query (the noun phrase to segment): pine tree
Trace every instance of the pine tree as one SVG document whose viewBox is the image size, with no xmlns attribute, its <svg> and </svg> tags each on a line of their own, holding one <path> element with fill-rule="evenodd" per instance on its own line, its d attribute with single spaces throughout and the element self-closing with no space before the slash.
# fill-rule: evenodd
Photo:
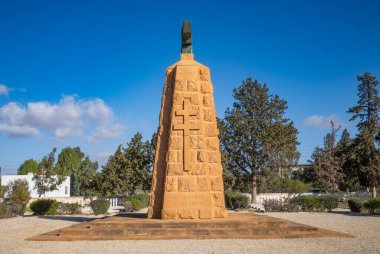
<svg viewBox="0 0 380 254">
<path fill-rule="evenodd" d="M 257 190 L 257 180 L 261 172 L 265 169 L 271 168 L 277 172 L 295 163 L 299 155 L 296 149 L 298 144 L 296 135 L 298 133 L 292 121 L 284 117 L 285 111 L 287 108 L 287 102 L 281 99 L 276 95 L 270 94 L 266 84 L 262 85 L 256 80 L 248 78 L 243 84 L 233 91 L 235 101 L 234 102 L 232 108 L 228 108 L 225 112 L 225 117 L 220 124 L 220 137 L 222 149 L 228 154 L 235 165 L 233 167 L 238 169 L 242 182 L 249 182 L 251 187 L 251 198 L 252 202 L 256 202 Z"/>
<path fill-rule="evenodd" d="M 128 183 L 125 178 L 125 159 L 123 154 L 123 150 L 120 144 L 117 149 L 113 155 L 109 157 L 107 164 L 103 166 L 102 173 L 98 174 L 95 182 L 95 189 L 103 195 L 105 196 L 110 195 L 123 195 L 128 193 Z"/>
<path fill-rule="evenodd" d="M 124 148 L 120 145 L 113 156 L 110 157 L 107 163 L 103 168 L 102 172 L 98 174 L 94 188 L 99 191 L 103 195 L 127 195 L 135 193 L 138 190 L 150 190 L 152 167 L 152 163 L 154 151 L 153 146 L 155 147 L 154 135 L 151 142 L 143 142 L 142 136 L 138 131 L 127 144 L 126 148 Z"/>
<path fill-rule="evenodd" d="M 150 189 L 152 172 L 150 167 L 151 163 L 151 156 L 148 152 L 150 145 L 147 147 L 146 143 L 144 143 L 141 133 L 137 132 L 134 136 L 127 144 L 127 146 L 124 151 L 126 160 L 127 170 L 132 173 L 128 178 L 131 185 L 130 188 L 130 192 L 134 193 L 137 189 L 148 190 Z"/>
<path fill-rule="evenodd" d="M 324 139 L 324 145 L 323 149 L 318 149 L 314 156 L 316 158 L 315 162 L 318 182 L 319 182 L 319 185 L 323 190 L 334 193 L 343 179 L 344 175 L 342 171 L 341 162 L 339 158 L 336 153 L 337 152 L 336 143 L 336 135 L 340 128 L 341 127 L 335 128 L 335 124 L 331 120 L 331 132 L 326 135 Z"/>
<path fill-rule="evenodd" d="M 364 127 L 364 129 L 360 132 L 355 140 L 354 151 L 357 158 L 357 165 L 360 171 L 359 178 L 362 184 L 363 185 L 370 188 L 372 192 L 372 196 L 376 198 L 376 187 L 379 182 L 380 170 L 380 159 L 379 150 L 376 148 L 375 139 L 370 130 Z"/>
<path fill-rule="evenodd" d="M 340 189 L 350 191 L 355 191 L 360 188 L 360 184 L 358 176 L 359 176 L 359 171 L 358 164 L 356 160 L 356 155 L 355 157 L 353 149 L 354 147 L 354 143 L 350 136 L 350 134 L 347 129 L 344 129 L 342 133 L 341 137 L 337 145 L 336 152 L 337 157 L 339 158 L 342 169 L 343 174 L 345 175 L 343 180 L 340 184 Z"/>
<path fill-rule="evenodd" d="M 380 100 L 376 86 L 380 83 L 377 81 L 375 76 L 370 75 L 367 71 L 363 76 L 358 76 L 357 80 L 361 82 L 358 86 L 358 94 L 359 99 L 356 106 L 349 108 L 347 112 L 353 114 L 353 115 L 350 121 L 355 121 L 353 120 L 359 119 L 357 126 L 360 133 L 365 128 L 369 131 L 372 136 L 376 137 L 377 141 L 379 141 L 379 126 L 380 118 L 379 120 Z"/>
<path fill-rule="evenodd" d="M 378 91 L 376 87 L 379 83 L 376 79 L 376 77 L 367 72 L 362 76 L 358 76 L 357 80 L 361 82 L 358 86 L 358 94 L 359 99 L 356 105 L 348 109 L 348 113 L 353 114 L 351 121 L 359 119 L 357 126 L 359 131 L 354 143 L 355 147 L 354 149 L 357 163 L 360 170 L 359 178 L 363 184 L 371 188 L 373 197 L 376 197 L 376 185 L 379 183 L 380 173 L 378 162 L 379 158 L 379 150 L 375 143 L 380 144 L 380 133 L 379 135 L 380 125 L 379 111 L 380 109 L 380 99 L 378 95 Z"/>
</svg>

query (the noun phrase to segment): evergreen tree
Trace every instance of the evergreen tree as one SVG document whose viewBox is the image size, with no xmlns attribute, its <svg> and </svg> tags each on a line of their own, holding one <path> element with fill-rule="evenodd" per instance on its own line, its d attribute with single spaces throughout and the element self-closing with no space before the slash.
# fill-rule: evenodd
<svg viewBox="0 0 380 254">
<path fill-rule="evenodd" d="M 67 148 L 62 149 L 61 153 L 58 156 L 58 165 L 65 167 L 67 171 L 69 176 L 71 177 L 70 181 L 71 181 L 70 191 L 72 196 L 79 196 L 80 194 L 80 170 L 81 162 L 76 152 L 73 148 L 69 147 L 65 147 Z"/>
<path fill-rule="evenodd" d="M 98 174 L 95 182 L 95 186 L 96 190 L 100 192 L 103 196 L 110 195 L 123 195 L 128 193 L 128 182 L 125 178 L 125 159 L 123 155 L 123 150 L 120 144 L 117 149 L 113 155 L 109 157 L 107 164 L 103 166 L 102 173 Z"/>
<path fill-rule="evenodd" d="M 107 163 L 103 168 L 103 171 L 98 175 L 95 188 L 99 190 L 102 195 L 127 195 L 135 193 L 138 190 L 149 190 L 150 188 L 152 169 L 152 165 L 155 143 L 154 135 L 151 142 L 143 142 L 141 133 L 136 133 L 127 144 L 126 148 L 124 148 L 120 145 L 113 156 L 110 157 Z"/>
<path fill-rule="evenodd" d="M 256 202 L 257 190 L 257 179 L 262 171 L 269 168 L 277 172 L 281 172 L 281 170 L 295 164 L 298 158 L 299 154 L 295 148 L 298 144 L 296 135 L 298 133 L 292 121 L 284 117 L 287 106 L 287 102 L 281 99 L 276 95 L 270 94 L 266 84 L 262 85 L 256 80 L 248 78 L 242 85 L 233 91 L 235 101 L 232 108 L 228 108 L 225 112 L 225 117 L 220 124 L 220 137 L 222 149 L 229 154 L 234 164 L 232 168 L 237 168 L 244 183 L 249 181 L 251 188 L 251 198 L 252 202 Z"/>
<path fill-rule="evenodd" d="M 340 162 L 344 176 L 343 180 L 340 184 L 340 189 L 348 191 L 355 191 L 360 188 L 358 164 L 356 160 L 355 162 L 356 157 L 353 152 L 353 141 L 350 136 L 350 134 L 347 129 L 344 129 L 342 133 L 341 138 L 337 144 L 336 153 L 337 156 L 340 160 Z"/>
<path fill-rule="evenodd" d="M 130 193 L 134 193 L 137 189 L 146 190 L 150 190 L 152 173 L 151 169 L 152 155 L 148 152 L 150 147 L 154 147 L 149 144 L 148 147 L 143 141 L 141 133 L 137 132 L 134 136 L 127 144 L 127 146 L 124 150 L 124 154 L 126 161 L 127 170 L 131 173 L 127 179 L 129 180 L 130 184 Z"/>
<path fill-rule="evenodd" d="M 324 149 L 317 149 L 314 155 L 315 160 L 314 163 L 316 167 L 317 177 L 320 186 L 323 190 L 334 193 L 343 179 L 344 175 L 342 171 L 341 162 L 339 158 L 336 153 L 337 152 L 336 145 L 336 135 L 340 127 L 336 129 L 332 120 L 331 123 L 331 132 L 326 135 L 324 139 Z"/>
<path fill-rule="evenodd" d="M 79 147 L 72 148 L 70 147 L 65 147 L 58 156 L 58 161 L 57 163 L 61 166 L 65 167 L 69 174 L 71 178 L 71 195 L 76 196 L 84 196 L 93 194 L 91 190 L 90 183 L 96 173 L 98 166 L 98 162 L 92 162 L 89 157 L 84 154 Z"/>
<path fill-rule="evenodd" d="M 380 176 L 380 159 L 379 150 L 376 148 L 375 139 L 370 130 L 364 127 L 355 140 L 354 148 L 354 152 L 357 157 L 357 166 L 360 172 L 359 179 L 362 185 L 367 187 L 371 189 L 373 197 L 376 197 L 376 186 L 378 185 Z"/>
<path fill-rule="evenodd" d="M 348 109 L 348 113 L 353 114 L 351 121 L 359 119 L 357 126 L 359 130 L 359 132 L 355 140 L 353 149 L 355 153 L 356 160 L 359 170 L 361 183 L 372 189 L 372 193 L 373 197 L 376 197 L 376 186 L 378 183 L 380 176 L 380 172 L 378 162 L 379 158 L 379 150 L 375 143 L 380 144 L 380 134 L 379 136 L 380 124 L 379 112 L 380 108 L 380 99 L 378 95 L 377 85 L 379 84 L 376 77 L 367 72 L 362 76 L 358 76 L 357 80 L 361 82 L 358 86 L 358 94 L 359 99 L 356 105 Z"/>
<path fill-rule="evenodd" d="M 149 163 L 149 167 L 153 172 L 153 168 L 154 162 L 156 149 L 157 141 L 158 135 L 157 137 L 157 132 L 154 132 L 152 135 L 151 139 L 150 141 L 146 141 L 145 143 L 147 156 L 148 156 Z"/>
<path fill-rule="evenodd" d="M 359 99 L 356 106 L 349 108 L 347 112 L 353 114 L 352 118 L 349 120 L 353 121 L 359 119 L 357 126 L 360 133 L 366 128 L 372 136 L 376 137 L 377 141 L 380 142 L 379 135 L 379 121 L 380 99 L 378 95 L 378 91 L 376 87 L 379 83 L 376 79 L 376 77 L 371 75 L 371 74 L 367 72 L 362 76 L 358 76 L 357 80 L 361 82 L 358 86 L 358 94 Z"/>
<path fill-rule="evenodd" d="M 57 190 L 59 185 L 65 180 L 68 172 L 67 172 L 65 167 L 58 164 L 55 165 L 55 154 L 57 149 L 55 147 L 52 152 L 47 156 L 43 157 L 37 168 L 33 174 L 33 180 L 35 183 L 35 188 L 40 197 L 47 192 Z"/>
<path fill-rule="evenodd" d="M 36 170 L 38 166 L 38 162 L 32 159 L 28 159 L 23 162 L 18 169 L 18 175 L 27 175 L 28 173 L 32 173 Z"/>
</svg>

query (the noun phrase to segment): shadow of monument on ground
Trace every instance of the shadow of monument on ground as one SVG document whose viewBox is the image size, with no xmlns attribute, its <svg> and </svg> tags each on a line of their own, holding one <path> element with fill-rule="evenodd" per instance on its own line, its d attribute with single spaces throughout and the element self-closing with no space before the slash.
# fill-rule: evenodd
<svg viewBox="0 0 380 254">
<path fill-rule="evenodd" d="M 105 218 L 107 216 L 101 217 L 93 217 L 75 216 L 37 216 L 38 218 L 52 220 L 61 220 L 65 221 L 80 222 L 88 222 L 93 220 Z"/>
</svg>

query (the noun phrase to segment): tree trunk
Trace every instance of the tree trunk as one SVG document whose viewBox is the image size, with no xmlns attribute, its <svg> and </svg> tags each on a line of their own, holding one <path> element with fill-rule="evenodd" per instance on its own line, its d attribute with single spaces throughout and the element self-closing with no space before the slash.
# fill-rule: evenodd
<svg viewBox="0 0 380 254">
<path fill-rule="evenodd" d="M 256 175 L 253 175 L 252 182 L 252 186 L 251 201 L 253 203 L 257 203 L 257 180 Z"/>
<path fill-rule="evenodd" d="M 372 186 L 372 197 L 375 198 L 376 198 L 377 193 L 376 192 L 376 185 Z"/>
</svg>

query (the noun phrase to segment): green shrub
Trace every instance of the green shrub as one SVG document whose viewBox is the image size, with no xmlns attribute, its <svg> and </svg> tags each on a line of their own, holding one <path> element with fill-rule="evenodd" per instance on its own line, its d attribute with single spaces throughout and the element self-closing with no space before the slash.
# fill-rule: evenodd
<svg viewBox="0 0 380 254">
<path fill-rule="evenodd" d="M 266 213 L 267 212 L 292 212 L 299 211 L 299 209 L 298 207 L 287 200 L 281 201 L 283 200 L 270 199 L 268 200 L 264 200 L 264 205 Z"/>
<path fill-rule="evenodd" d="M 319 196 L 318 198 L 320 202 L 321 206 L 321 208 L 330 212 L 338 207 L 339 202 L 339 198 L 337 196 L 331 195 L 328 195 L 324 196 Z"/>
<path fill-rule="evenodd" d="M 59 203 L 55 200 L 51 199 L 41 199 L 33 201 L 30 205 L 30 208 L 33 212 L 34 214 L 39 215 L 56 215 L 57 213 L 57 207 Z"/>
<path fill-rule="evenodd" d="M 314 196 L 297 196 L 291 200 L 291 203 L 299 207 L 301 210 L 306 211 L 319 211 L 322 209 L 321 204 L 321 202 L 319 198 Z"/>
<path fill-rule="evenodd" d="M 226 193 L 225 195 L 226 203 L 228 208 L 236 209 L 241 208 L 247 208 L 248 206 L 249 201 L 249 197 L 243 194 L 237 193 Z"/>
<path fill-rule="evenodd" d="M 9 205 L 4 204 L 0 204 L 0 219 L 9 218 L 13 217 L 12 216 L 12 207 Z"/>
<path fill-rule="evenodd" d="M 98 215 L 99 214 L 103 214 L 107 213 L 108 210 L 110 206 L 110 202 L 108 200 L 104 199 L 96 199 L 98 200 L 93 200 L 90 204 L 91 207 L 94 213 L 94 214 Z"/>
<path fill-rule="evenodd" d="M 18 180 L 13 181 L 8 184 L 7 187 L 8 194 L 11 201 L 28 203 L 31 197 L 29 189 L 29 185 L 27 181 L 22 179 L 18 179 Z"/>
<path fill-rule="evenodd" d="M 137 194 L 131 195 L 126 198 L 124 203 L 125 209 L 126 211 L 130 211 L 132 206 L 132 211 L 137 211 L 144 208 L 149 207 L 150 200 L 150 196 L 151 195 L 142 193 L 143 194 Z"/>
<path fill-rule="evenodd" d="M 145 207 L 143 205 L 142 202 L 138 199 L 132 199 L 131 202 L 132 207 L 134 211 L 137 211 Z"/>
<path fill-rule="evenodd" d="M 378 198 L 372 198 L 364 202 L 364 206 L 367 210 L 368 208 L 369 213 L 375 213 L 375 211 L 380 209 L 380 197 L 376 197 Z"/>
<path fill-rule="evenodd" d="M 12 216 L 23 216 L 26 208 L 26 204 L 24 202 L 20 201 L 12 201 L 10 204 L 12 212 Z"/>
<path fill-rule="evenodd" d="M 362 199 L 358 198 L 350 198 L 348 201 L 349 209 L 350 207 L 351 212 L 360 213 L 362 210 L 364 202 Z"/>
<path fill-rule="evenodd" d="M 282 191 L 284 193 L 301 193 L 306 192 L 310 189 L 309 185 L 308 185 L 297 179 L 298 180 L 287 179 L 285 178 Z"/>
<path fill-rule="evenodd" d="M 262 193 L 302 193 L 306 192 L 310 189 L 310 185 L 306 184 L 300 180 L 296 179 L 296 180 L 291 179 L 278 176 L 278 174 L 274 174 L 266 172 L 263 176 L 259 177 L 258 181 L 260 185 L 259 186 L 259 192 Z"/>
<path fill-rule="evenodd" d="M 133 212 L 134 210 L 133 205 L 132 207 L 132 202 L 127 200 L 126 199 L 124 203 L 125 211 L 128 212 Z"/>
<path fill-rule="evenodd" d="M 77 203 L 58 203 L 57 206 L 57 214 L 80 214 L 81 212 L 81 205 Z"/>
<path fill-rule="evenodd" d="M 7 186 L 0 185 L 0 198 L 4 198 L 4 194 L 5 194 L 7 190 Z"/>
</svg>

